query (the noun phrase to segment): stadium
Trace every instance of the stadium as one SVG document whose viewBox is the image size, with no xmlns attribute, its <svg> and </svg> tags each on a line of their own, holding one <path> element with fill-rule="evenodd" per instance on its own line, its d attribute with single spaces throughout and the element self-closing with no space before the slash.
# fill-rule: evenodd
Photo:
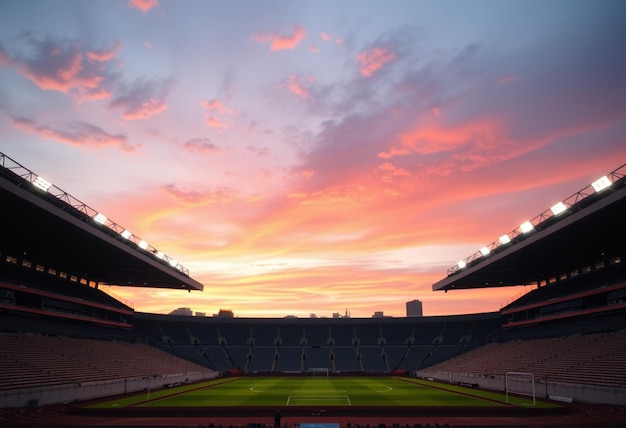
<svg viewBox="0 0 626 428">
<path fill-rule="evenodd" d="M 179 316 L 136 312 L 130 306 L 99 289 L 102 284 L 194 290 L 204 289 L 178 262 L 4 154 L 0 153 L 1 236 L 0 243 L 0 422 L 4 426 L 202 426 L 259 427 L 276 425 L 304 428 L 462 426 L 623 426 L 626 421 L 626 282 L 623 261 L 626 256 L 626 165 L 620 166 L 449 269 L 446 276 L 432 286 L 434 292 L 534 284 L 533 290 L 495 312 L 458 315 L 397 318 L 265 319 Z"/>
</svg>

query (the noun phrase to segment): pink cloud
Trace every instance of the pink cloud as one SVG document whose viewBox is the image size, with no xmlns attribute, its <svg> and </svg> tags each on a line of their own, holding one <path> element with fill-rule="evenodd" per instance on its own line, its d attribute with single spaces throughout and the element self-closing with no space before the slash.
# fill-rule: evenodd
<svg viewBox="0 0 626 428">
<path fill-rule="evenodd" d="M 105 62 L 114 59 L 117 55 L 118 51 L 122 48 L 122 44 L 118 41 L 115 41 L 111 47 L 107 49 L 100 49 L 87 52 L 86 54 L 89 60 L 97 62 Z"/>
<path fill-rule="evenodd" d="M 325 42 L 333 42 L 339 44 L 343 43 L 342 42 L 342 39 L 337 38 L 333 38 L 333 37 L 324 32 L 322 32 L 320 33 L 321 39 Z"/>
<path fill-rule="evenodd" d="M 205 118 L 205 122 L 209 128 L 226 129 L 230 126 L 229 125 L 223 121 L 221 119 L 211 115 L 206 115 Z"/>
<path fill-rule="evenodd" d="M 367 51 L 363 51 L 356 56 L 360 64 L 360 71 L 362 75 L 368 77 L 381 68 L 396 57 L 395 53 L 389 49 L 377 47 Z"/>
<path fill-rule="evenodd" d="M 234 110 L 227 107 L 221 100 L 217 99 L 206 101 L 202 101 L 201 106 L 208 112 L 205 117 L 205 122 L 209 128 L 223 129 L 227 129 L 230 125 L 222 118 L 216 115 L 230 115 L 234 114 Z"/>
<path fill-rule="evenodd" d="M 116 147 L 126 152 L 135 152 L 137 147 L 129 144 L 126 136 L 119 134 L 111 134 L 98 127 L 85 122 L 73 122 L 60 127 L 55 128 L 45 125 L 38 124 L 32 120 L 24 118 L 14 117 L 12 119 L 14 127 L 36 135 L 43 139 L 49 139 L 79 147 L 94 149 L 101 149 L 109 146 Z"/>
<path fill-rule="evenodd" d="M 227 189 L 223 189 L 211 191 L 186 191 L 179 189 L 175 184 L 171 184 L 161 187 L 161 190 L 182 204 L 190 206 L 195 206 L 213 204 L 225 204 L 233 200 L 232 191 Z"/>
<path fill-rule="evenodd" d="M 111 48 L 91 50 L 85 48 L 78 41 L 63 41 L 50 38 L 43 40 L 29 38 L 25 40 L 30 47 L 28 55 L 18 52 L 11 58 L 5 50 L 0 50 L 0 64 L 14 65 L 23 76 L 30 80 L 43 90 L 52 90 L 70 94 L 75 97 L 78 101 L 103 99 L 110 96 L 110 91 L 104 86 L 115 80 L 115 73 L 111 71 L 108 63 L 117 56 L 117 52 L 121 49 L 121 43 L 115 42 Z"/>
<path fill-rule="evenodd" d="M 223 110 L 223 104 L 220 100 L 216 99 L 212 99 L 214 100 L 206 101 L 202 101 L 201 104 L 206 110 L 219 110 L 217 111 Z"/>
<path fill-rule="evenodd" d="M 253 39 L 260 43 L 270 43 L 270 51 L 291 50 L 298 46 L 299 43 L 306 38 L 306 33 L 303 27 L 299 25 L 296 25 L 292 34 L 285 36 L 267 32 L 263 33 L 257 33 Z"/>
<path fill-rule="evenodd" d="M 164 80 L 140 80 L 136 81 L 131 85 L 127 86 L 122 89 L 123 94 L 116 96 L 111 102 L 109 106 L 114 109 L 123 109 L 122 116 L 125 120 L 142 120 L 161 113 L 167 109 L 167 104 L 166 100 L 173 85 L 173 81 L 169 78 Z"/>
<path fill-rule="evenodd" d="M 53 49 L 43 58 L 33 61 L 20 63 L 20 72 L 42 89 L 47 90 L 54 90 L 66 93 L 73 89 L 82 87 L 91 89 L 96 88 L 103 78 L 94 73 L 86 72 L 83 66 L 83 54 L 76 48 L 72 48 L 71 50 L 63 52 L 59 49 Z"/>
<path fill-rule="evenodd" d="M 10 63 L 10 59 L 8 54 L 0 45 L 0 66 L 7 65 Z"/>
<path fill-rule="evenodd" d="M 159 4 L 158 0 L 129 0 L 129 6 L 132 7 L 139 9 L 141 12 L 146 13 L 152 9 L 159 6 Z"/>
<path fill-rule="evenodd" d="M 304 99 L 308 98 L 308 87 L 314 80 L 314 78 L 310 76 L 306 76 L 290 75 L 285 83 L 282 84 L 281 87 L 285 88 L 297 96 Z"/>
<path fill-rule="evenodd" d="M 509 76 L 503 76 L 497 79 L 497 83 L 499 84 L 503 84 L 512 83 L 517 81 L 520 79 L 519 76 L 511 75 L 507 75 Z"/>
<path fill-rule="evenodd" d="M 188 151 L 208 154 L 220 151 L 219 147 L 213 144 L 207 139 L 198 138 L 187 141 L 183 144 L 183 148 Z"/>
</svg>

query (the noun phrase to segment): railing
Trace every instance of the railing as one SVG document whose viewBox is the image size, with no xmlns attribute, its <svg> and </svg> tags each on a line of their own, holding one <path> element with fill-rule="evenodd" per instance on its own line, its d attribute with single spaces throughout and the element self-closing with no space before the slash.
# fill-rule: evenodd
<svg viewBox="0 0 626 428">
<path fill-rule="evenodd" d="M 164 261 L 169 267 L 189 277 L 189 270 L 180 264 L 174 259 L 164 254 L 140 238 L 136 236 L 120 225 L 58 187 L 39 176 L 0 151 L 0 166 L 13 173 L 19 180 L 15 184 L 20 185 L 20 181 L 32 184 L 32 188 L 31 192 L 38 193 L 42 196 L 47 193 L 63 203 L 68 208 L 73 208 L 69 212 L 78 217 L 82 217 L 81 214 L 85 217 L 93 220 L 92 226 L 105 233 L 117 239 L 127 243 L 136 249 L 152 254 L 156 259 Z"/>
<path fill-rule="evenodd" d="M 523 224 L 469 256 L 463 260 L 447 270 L 447 276 L 454 275 L 466 267 L 480 262 L 494 252 L 500 251 L 505 246 L 519 242 L 529 236 L 529 232 L 544 229 L 556 223 L 548 221 L 553 219 L 557 221 L 565 217 L 564 213 L 580 205 L 590 197 L 618 182 L 624 179 L 626 172 L 626 163 L 606 176 L 606 180 L 601 180 L 604 187 L 599 190 L 597 188 L 598 182 L 592 183 L 564 200 L 560 203 L 544 211 L 529 221 Z"/>
</svg>

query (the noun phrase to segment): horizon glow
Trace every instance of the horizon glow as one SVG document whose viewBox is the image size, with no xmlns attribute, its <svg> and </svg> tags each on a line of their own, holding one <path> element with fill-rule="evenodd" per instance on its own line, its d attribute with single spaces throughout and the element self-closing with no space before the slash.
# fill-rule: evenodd
<svg viewBox="0 0 626 428">
<path fill-rule="evenodd" d="M 393 8 L 379 1 L 305 3 L 106 0 L 76 1 L 0 1 L 0 151 L 47 178 L 38 184 L 53 183 L 125 227 L 124 237 L 137 240 L 139 248 L 156 248 L 174 266 L 189 268 L 190 276 L 205 285 L 204 292 L 118 287 L 104 287 L 142 312 L 167 313 L 182 306 L 212 315 L 225 308 L 242 317 L 327 316 L 348 311 L 355 317 L 369 317 L 379 310 L 390 316 L 405 316 L 405 302 L 420 299 L 426 316 L 496 311 L 529 289 L 523 286 L 433 293 L 432 288 L 458 262 L 485 245 L 588 184 L 605 185 L 607 180 L 593 181 L 626 162 L 626 62 L 626 2 L 558 0 L 539 5 L 525 1 L 496 2 L 398 1 Z"/>
</svg>

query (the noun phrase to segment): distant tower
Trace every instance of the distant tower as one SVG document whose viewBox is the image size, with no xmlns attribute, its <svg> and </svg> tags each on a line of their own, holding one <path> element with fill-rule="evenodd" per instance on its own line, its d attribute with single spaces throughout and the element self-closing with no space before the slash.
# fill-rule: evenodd
<svg viewBox="0 0 626 428">
<path fill-rule="evenodd" d="M 406 313 L 407 317 L 421 317 L 423 316 L 423 312 L 422 303 L 420 300 L 416 299 L 405 303 L 407 304 L 406 305 Z"/>
</svg>

